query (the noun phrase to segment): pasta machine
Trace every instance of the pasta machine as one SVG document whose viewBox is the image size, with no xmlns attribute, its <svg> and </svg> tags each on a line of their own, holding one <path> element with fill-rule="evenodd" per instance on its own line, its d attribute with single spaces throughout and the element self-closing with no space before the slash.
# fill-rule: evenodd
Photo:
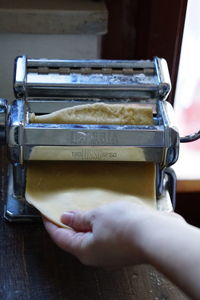
<svg viewBox="0 0 200 300">
<path fill-rule="evenodd" d="M 35 209 L 26 203 L 24 195 L 26 180 L 26 163 L 31 160 L 62 160 L 133 161 L 154 162 L 156 166 L 156 191 L 158 203 L 167 190 L 174 206 L 175 184 L 175 176 L 169 167 L 177 161 L 179 149 L 179 136 L 176 126 L 172 107 L 166 100 L 171 88 L 167 64 L 165 60 L 157 57 L 152 60 L 121 61 L 107 60 L 69 60 L 35 59 L 20 56 L 15 60 L 14 83 L 14 90 L 16 99 L 11 105 L 7 105 L 7 100 L 1 99 L 0 103 L 0 131 L 2 144 L 7 144 L 10 163 L 8 171 L 8 184 L 7 199 L 5 207 L 5 218 L 11 221 L 30 221 L 39 219 L 39 215 Z M 46 114 L 66 107 L 97 102 L 111 103 L 134 103 L 151 106 L 153 110 L 153 125 L 118 125 L 58 124 L 39 124 L 30 122 L 30 113 L 41 114 Z M 37 158 L 33 155 L 37 150 Z M 48 158 L 46 155 L 48 148 Z"/>
</svg>

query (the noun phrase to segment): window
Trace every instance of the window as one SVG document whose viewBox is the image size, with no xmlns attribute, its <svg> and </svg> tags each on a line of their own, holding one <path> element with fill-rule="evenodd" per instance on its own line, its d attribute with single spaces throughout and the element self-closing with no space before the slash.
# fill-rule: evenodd
<svg viewBox="0 0 200 300">
<path fill-rule="evenodd" d="M 200 20 L 199 16 L 200 6 L 200 1 L 189 0 L 187 7 L 183 38 L 181 52 L 177 83 L 176 90 L 175 101 L 174 105 L 181 136 L 187 135 L 197 131 L 200 129 L 200 56 Z M 198 141 L 181 145 L 179 161 L 175 167 L 179 179 L 200 179 L 200 139 Z"/>
</svg>

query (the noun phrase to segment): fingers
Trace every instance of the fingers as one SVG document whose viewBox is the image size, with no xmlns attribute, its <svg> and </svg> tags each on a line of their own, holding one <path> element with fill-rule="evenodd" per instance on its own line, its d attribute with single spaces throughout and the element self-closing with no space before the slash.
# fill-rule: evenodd
<svg viewBox="0 0 200 300">
<path fill-rule="evenodd" d="M 43 220 L 45 228 L 50 236 L 57 245 L 64 250 L 74 255 L 78 256 L 83 243 L 83 240 L 88 238 L 87 233 L 79 232 L 78 233 L 72 229 L 61 228 L 44 218 Z"/>
<path fill-rule="evenodd" d="M 65 212 L 61 217 L 61 222 L 66 225 L 67 225 L 77 231 L 86 232 L 90 232 L 92 229 L 91 222 L 89 217 L 88 214 L 79 212 Z"/>
</svg>

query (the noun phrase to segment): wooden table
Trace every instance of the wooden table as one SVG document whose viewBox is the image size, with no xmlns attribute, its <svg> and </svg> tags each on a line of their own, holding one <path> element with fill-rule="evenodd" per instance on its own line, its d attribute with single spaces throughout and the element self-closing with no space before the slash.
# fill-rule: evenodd
<svg viewBox="0 0 200 300">
<path fill-rule="evenodd" d="M 54 300 L 99 300 L 141 300 L 188 299 L 185 295 L 154 269 L 150 266 L 139 266 L 114 270 L 105 270 L 83 266 L 75 258 L 61 250 L 51 241 L 42 224 L 35 223 L 13 224 L 8 223 L 2 218 L 4 201 L 1 188 L 1 194 L 0 209 L 1 213 L 0 236 L 0 299 L 5 300 L 24 300 L 28 299 L 35 300 Z"/>
</svg>

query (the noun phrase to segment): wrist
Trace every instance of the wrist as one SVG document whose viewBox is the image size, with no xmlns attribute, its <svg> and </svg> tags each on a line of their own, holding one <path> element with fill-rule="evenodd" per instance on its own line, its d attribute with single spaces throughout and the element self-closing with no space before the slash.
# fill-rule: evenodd
<svg viewBox="0 0 200 300">
<path fill-rule="evenodd" d="M 128 241 L 130 246 L 131 252 L 138 256 L 138 263 L 141 264 L 151 264 L 151 258 L 150 251 L 149 250 L 155 247 L 156 247 L 156 241 L 154 241 L 156 229 L 162 226 L 157 225 L 161 222 L 159 222 L 159 213 L 156 211 L 144 207 L 143 206 L 138 213 L 134 211 L 131 218 L 131 215 L 129 219 L 129 224 L 126 226 L 130 226 L 128 231 L 126 227 L 126 232 L 128 232 Z"/>
<path fill-rule="evenodd" d="M 161 255 L 163 258 L 168 255 L 167 252 L 169 241 L 176 238 L 176 234 L 174 233 L 174 229 L 180 227 L 180 223 L 184 222 L 179 218 L 157 211 L 153 211 L 152 213 L 148 213 L 144 218 L 139 226 L 137 230 L 137 242 L 138 252 L 139 250 L 143 259 L 144 263 L 151 264 L 157 267 L 157 260 L 160 260 Z M 182 228 L 182 223 L 181 226 Z"/>
</svg>

